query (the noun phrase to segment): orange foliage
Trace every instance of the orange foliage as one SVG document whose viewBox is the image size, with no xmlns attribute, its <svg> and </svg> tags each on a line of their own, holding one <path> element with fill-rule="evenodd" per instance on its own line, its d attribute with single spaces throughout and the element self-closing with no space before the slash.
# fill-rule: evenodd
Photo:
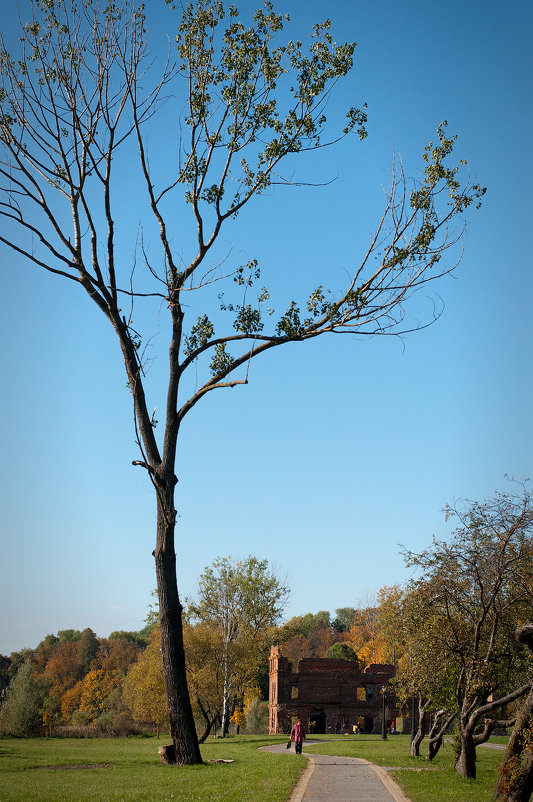
<svg viewBox="0 0 533 802">
<path fill-rule="evenodd" d="M 79 709 L 81 702 L 81 698 L 83 690 L 84 682 L 85 681 L 81 680 L 78 683 L 64 693 L 61 698 L 61 710 L 62 720 L 66 722 L 70 721 L 73 713 Z"/>
<path fill-rule="evenodd" d="M 90 670 L 83 680 L 83 684 L 80 703 L 79 710 L 87 715 L 89 723 L 93 723 L 103 711 L 106 699 L 119 684 L 120 680 L 117 672 L 108 672 L 102 669 Z"/>
</svg>

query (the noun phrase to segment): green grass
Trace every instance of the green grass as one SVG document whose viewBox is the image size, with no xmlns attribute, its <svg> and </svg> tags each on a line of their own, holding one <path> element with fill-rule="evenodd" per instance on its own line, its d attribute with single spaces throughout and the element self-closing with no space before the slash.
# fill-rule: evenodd
<svg viewBox="0 0 533 802">
<path fill-rule="evenodd" d="M 208 764 L 191 767 L 166 767 L 161 764 L 157 751 L 158 746 L 169 741 L 168 737 L 159 741 L 154 738 L 87 739 L 0 739 L 0 802 L 19 802 L 23 800 L 85 802 L 120 800 L 179 800 L 183 802 L 252 800 L 256 802 L 286 802 L 306 762 L 305 757 L 279 755 L 258 751 L 259 746 L 287 741 L 285 737 L 246 736 L 212 739 L 202 746 L 202 758 L 206 761 L 222 758 L 235 760 L 230 764 Z M 458 776 L 453 767 L 452 745 L 446 743 L 433 763 L 409 756 L 409 736 L 394 735 L 383 742 L 379 736 L 315 736 L 325 742 L 305 746 L 306 751 L 324 754 L 361 757 L 385 768 L 413 802 L 488 802 L 493 799 L 497 768 L 503 757 L 503 751 L 478 748 L 477 779 L 469 782 Z"/>
<path fill-rule="evenodd" d="M 389 770 L 389 774 L 402 788 L 407 797 L 415 802 L 488 802 L 493 800 L 497 774 L 497 769 L 503 758 L 503 752 L 481 747 L 477 749 L 477 776 L 475 781 L 466 780 L 458 775 L 453 766 L 453 753 L 451 745 L 447 743 L 442 747 L 434 761 L 430 763 L 424 757 L 412 758 L 409 753 L 410 736 L 397 735 L 388 737 L 386 741 L 381 740 L 380 736 L 370 735 L 351 738 L 319 736 L 327 738 L 327 742 L 305 747 L 307 752 L 364 758 Z M 423 740 L 420 751 L 425 755 L 426 745 Z M 497 743 L 501 739 L 493 739 Z"/>
<path fill-rule="evenodd" d="M 243 736 L 238 738 L 211 740 L 202 746 L 202 758 L 206 761 L 222 758 L 235 760 L 230 764 L 205 764 L 191 767 L 175 767 L 163 766 L 157 753 L 158 746 L 168 741 L 149 738 L 93 739 L 0 739 L 0 802 L 17 802 L 21 800 L 95 802 L 99 800 L 179 800 L 183 802 L 196 802 L 200 799 L 221 802 L 238 799 L 252 799 L 256 802 L 285 802 L 306 764 L 305 757 L 278 755 L 258 751 L 259 746 L 286 740 L 282 738 Z"/>
</svg>

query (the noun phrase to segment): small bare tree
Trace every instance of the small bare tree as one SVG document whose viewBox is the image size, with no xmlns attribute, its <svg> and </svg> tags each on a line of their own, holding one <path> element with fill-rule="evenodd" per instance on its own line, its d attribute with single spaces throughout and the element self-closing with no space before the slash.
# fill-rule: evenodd
<svg viewBox="0 0 533 802">
<path fill-rule="evenodd" d="M 470 186 L 464 162 L 450 165 L 454 141 L 440 125 L 437 142 L 424 152 L 425 170 L 421 183 L 409 189 L 402 169 L 395 170 L 383 213 L 368 247 L 354 266 L 344 289 L 336 296 L 317 286 L 303 306 L 291 299 L 268 332 L 264 327 L 275 311 L 264 308 L 270 295 L 264 286 L 249 300 L 260 273 L 256 261 L 221 269 L 214 247 L 222 230 L 251 201 L 275 182 L 291 184 L 282 168 L 304 151 L 317 151 L 354 131 L 365 137 L 366 107 L 349 109 L 344 127 L 326 139 L 325 105 L 335 83 L 351 70 L 354 45 L 333 43 L 329 20 L 314 27 L 308 52 L 296 40 L 277 45 L 285 20 L 268 1 L 247 26 L 236 9 L 216 0 L 195 0 L 177 9 L 175 43 L 156 78 L 157 61 L 149 55 L 145 11 L 133 1 L 27 0 L 28 22 L 23 22 L 20 49 L 14 56 L 3 38 L 0 42 L 1 213 L 16 235 L 0 235 L 0 241 L 39 267 L 81 286 L 106 317 L 118 338 L 133 400 L 140 458 L 133 463 L 145 468 L 155 491 L 157 514 L 155 557 L 161 624 L 161 646 L 172 736 L 179 764 L 200 762 L 185 674 L 180 602 L 176 580 L 175 531 L 175 468 L 180 426 L 187 413 L 209 392 L 246 383 L 249 362 L 272 348 L 334 332 L 373 335 L 397 334 L 423 325 L 407 325 L 404 306 L 416 290 L 451 270 L 440 258 L 461 236 L 452 223 L 484 193 L 478 185 Z M 168 378 L 165 414 L 157 438 L 145 381 L 145 344 L 133 321 L 133 301 L 156 299 L 169 311 Z M 156 262 L 141 234 L 137 251 L 147 270 L 136 272 L 128 241 L 128 223 L 121 215 L 121 189 L 117 166 L 123 163 L 145 183 L 147 213 L 159 235 L 160 257 Z M 147 140 L 166 93 L 183 99 L 185 112 L 168 137 L 164 173 L 150 160 Z M 214 281 L 226 281 L 239 294 L 221 305 L 233 315 L 230 329 L 218 334 L 220 309 L 205 308 L 195 321 L 188 320 L 185 297 L 194 292 L 200 297 Z M 195 245 L 189 260 L 184 261 L 174 239 L 175 200 L 181 195 L 188 206 Z M 207 374 L 189 397 L 182 397 L 189 372 L 204 365 Z"/>
</svg>

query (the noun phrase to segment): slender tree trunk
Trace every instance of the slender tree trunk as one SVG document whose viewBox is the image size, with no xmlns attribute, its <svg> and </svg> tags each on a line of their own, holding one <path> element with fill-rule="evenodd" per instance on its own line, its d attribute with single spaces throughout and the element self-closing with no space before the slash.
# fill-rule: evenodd
<svg viewBox="0 0 533 802">
<path fill-rule="evenodd" d="M 182 623 L 182 606 L 179 599 L 176 576 L 176 559 L 174 545 L 175 513 L 174 506 L 174 481 L 166 482 L 155 479 L 158 498 L 157 523 L 157 545 L 154 553 L 155 559 L 160 615 L 162 662 L 170 725 L 170 731 L 175 751 L 176 763 L 183 765 L 202 763 L 187 685 Z"/>
<path fill-rule="evenodd" d="M 200 699 L 196 697 L 197 704 L 204 718 L 205 722 L 205 727 L 204 731 L 198 741 L 200 745 L 205 742 L 211 731 L 218 717 L 218 713 L 211 718 L 208 714 L 203 705 Z"/>
<path fill-rule="evenodd" d="M 418 728 L 411 742 L 410 749 L 411 756 L 415 757 L 419 756 L 420 745 L 425 736 L 424 717 L 425 712 L 431 700 L 427 700 L 424 704 L 421 697 L 419 697 L 418 710 Z"/>
<path fill-rule="evenodd" d="M 223 706 L 221 730 L 222 737 L 224 737 L 228 734 L 229 728 L 229 662 L 227 653 L 224 658 L 224 673 L 223 696 Z"/>
</svg>

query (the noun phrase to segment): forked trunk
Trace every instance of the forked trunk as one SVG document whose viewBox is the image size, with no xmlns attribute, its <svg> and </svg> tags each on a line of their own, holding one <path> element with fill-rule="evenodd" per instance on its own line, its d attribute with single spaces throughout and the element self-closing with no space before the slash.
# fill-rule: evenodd
<svg viewBox="0 0 533 802">
<path fill-rule="evenodd" d="M 410 753 L 412 757 L 418 757 L 420 753 L 420 745 L 425 736 L 425 723 L 424 718 L 425 712 L 430 703 L 430 699 L 428 699 L 424 702 L 421 696 L 419 697 L 418 704 L 418 727 L 411 742 L 410 749 Z"/>
<path fill-rule="evenodd" d="M 174 545 L 175 514 L 173 504 L 173 490 L 163 495 L 165 489 L 158 486 L 158 501 L 157 544 L 154 554 L 155 558 L 161 629 L 161 648 L 164 680 L 169 717 L 170 731 L 175 751 L 176 764 L 189 765 L 202 763 L 187 685 L 182 623 L 182 607 L 179 599 L 176 575 L 176 561 Z"/>
<path fill-rule="evenodd" d="M 476 775 L 476 750 L 473 738 L 471 734 L 467 732 L 463 732 L 460 736 L 460 752 L 455 765 L 456 771 L 462 776 L 469 779 L 475 779 Z"/>
<path fill-rule="evenodd" d="M 444 711 L 438 711 L 435 716 L 434 722 L 429 733 L 428 740 L 428 750 L 427 759 L 430 761 L 434 759 L 443 744 L 443 738 L 444 734 L 456 716 L 455 712 L 452 713 L 444 720 Z"/>
</svg>

